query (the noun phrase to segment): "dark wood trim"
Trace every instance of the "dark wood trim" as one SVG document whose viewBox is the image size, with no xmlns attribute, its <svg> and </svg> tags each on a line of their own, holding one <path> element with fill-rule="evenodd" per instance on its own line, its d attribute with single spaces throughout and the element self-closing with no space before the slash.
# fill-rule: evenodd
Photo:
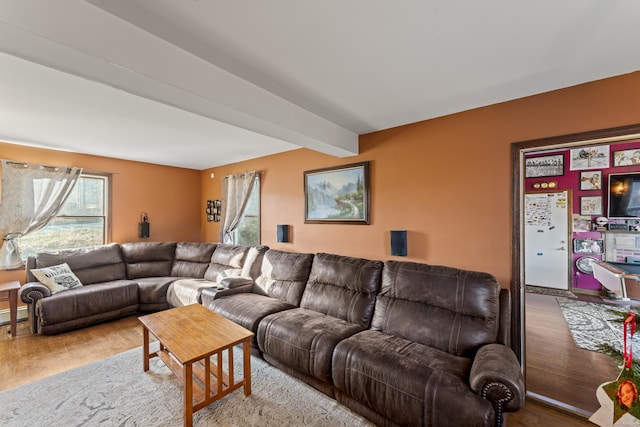
<svg viewBox="0 0 640 427">
<path fill-rule="evenodd" d="M 527 399 L 534 401 L 542 405 L 550 407 L 568 414 L 574 416 L 587 420 L 593 415 L 589 412 L 571 405 L 546 397 L 536 393 L 528 392 L 527 395 Z"/>
<path fill-rule="evenodd" d="M 599 139 L 621 137 L 630 136 L 636 134 L 640 134 L 640 124 L 633 124 L 624 126 L 598 130 L 581 132 L 570 134 L 542 138 L 515 142 L 511 145 L 517 146 L 519 150 L 527 149 L 537 147 L 542 147 L 554 145 L 573 144 L 582 142 L 586 143 L 590 141 Z"/>
<path fill-rule="evenodd" d="M 512 347 L 524 370 L 525 365 L 524 344 L 525 337 L 524 332 L 524 287 L 520 282 L 521 273 L 520 250 L 520 199 L 521 197 L 520 186 L 522 167 L 520 160 L 520 153 L 523 148 L 518 142 L 511 145 L 512 170 L 512 189 L 511 210 L 513 215 L 512 220 L 512 279 L 511 284 L 512 306 L 512 326 L 511 330 L 512 336 Z"/>
</svg>

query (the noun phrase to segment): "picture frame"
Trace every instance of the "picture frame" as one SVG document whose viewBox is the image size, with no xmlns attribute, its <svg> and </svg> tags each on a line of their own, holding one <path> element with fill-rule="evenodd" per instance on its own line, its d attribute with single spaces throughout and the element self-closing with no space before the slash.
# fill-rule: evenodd
<svg viewBox="0 0 640 427">
<path fill-rule="evenodd" d="M 580 172 L 580 187 L 579 185 L 580 190 L 602 190 L 602 171 L 600 170 L 598 171 L 594 171 Z"/>
<path fill-rule="evenodd" d="M 636 148 L 637 149 L 619 150 L 613 152 L 613 167 L 640 165 L 640 149 Z"/>
<path fill-rule="evenodd" d="M 370 194 L 369 161 L 333 167 L 304 171 L 305 223 L 365 224 L 370 224 Z"/>
<path fill-rule="evenodd" d="M 580 238 L 574 238 L 573 241 L 573 252 L 577 254 L 602 254 L 604 251 L 604 239 L 594 239 L 588 238 L 584 239 Z"/>
<path fill-rule="evenodd" d="M 590 216 L 603 215 L 602 196 L 581 196 L 580 199 L 580 215 L 588 215 Z"/>
<path fill-rule="evenodd" d="M 553 155 L 530 157 L 524 158 L 525 166 L 525 178 L 531 178 L 553 176 L 564 176 L 564 154 L 555 154 Z"/>
<path fill-rule="evenodd" d="M 598 146 L 587 146 L 575 148 L 570 150 L 570 170 L 604 169 L 609 167 L 610 162 L 609 157 L 610 152 L 609 145 L 600 145 Z"/>
<path fill-rule="evenodd" d="M 576 233 L 585 232 L 591 232 L 592 222 L 590 217 L 574 216 L 572 224 L 572 232 Z"/>
</svg>

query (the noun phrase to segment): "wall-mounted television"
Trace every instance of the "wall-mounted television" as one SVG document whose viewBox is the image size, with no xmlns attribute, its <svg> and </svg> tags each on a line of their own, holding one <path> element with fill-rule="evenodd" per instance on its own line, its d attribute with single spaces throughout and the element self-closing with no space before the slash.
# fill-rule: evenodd
<svg viewBox="0 0 640 427">
<path fill-rule="evenodd" d="M 609 174 L 608 218 L 640 218 L 640 173 L 623 173 L 619 174 Z"/>
</svg>

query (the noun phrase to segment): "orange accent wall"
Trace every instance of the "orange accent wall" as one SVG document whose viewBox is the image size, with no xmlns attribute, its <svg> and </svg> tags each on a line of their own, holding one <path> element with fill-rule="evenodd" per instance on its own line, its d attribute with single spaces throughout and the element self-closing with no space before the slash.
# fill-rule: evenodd
<svg viewBox="0 0 640 427">
<path fill-rule="evenodd" d="M 104 157 L 35 148 L 0 142 L 0 158 L 24 162 L 39 163 L 61 166 L 77 166 L 89 171 L 105 172 L 112 173 L 111 241 L 120 243 L 134 241 L 199 241 L 201 236 L 201 220 L 204 214 L 199 210 L 199 202 L 202 192 L 200 185 L 201 181 L 201 171 L 163 166 L 140 162 L 127 161 Z M 151 226 L 150 239 L 138 239 L 138 226 L 142 212 L 147 212 Z M 24 284 L 24 270 L 5 271 L 0 269 L 0 282 L 16 280 Z"/>
<path fill-rule="evenodd" d="M 338 158 L 303 149 L 199 171 L 0 143 L 0 157 L 19 161 L 80 166 L 90 170 L 113 173 L 112 242 L 137 241 L 137 224 L 143 211 L 148 213 L 151 226 L 151 241 L 218 241 L 219 223 L 207 222 L 204 214 L 206 199 L 220 199 L 222 176 L 252 170 L 262 171 L 262 243 L 274 248 L 288 251 L 327 252 L 382 260 L 391 259 L 432 263 L 484 271 L 494 274 L 505 288 L 511 283 L 511 181 L 510 144 L 517 141 L 640 123 L 640 72 L 620 76 L 360 136 L 360 155 Z M 367 160 L 371 161 L 371 225 L 304 224 L 303 171 Z M 408 229 L 408 257 L 390 257 L 390 229 Z M 276 224 L 289 224 L 292 243 L 276 243 Z M 24 271 L 0 271 L 0 281 L 24 280 Z"/>
<path fill-rule="evenodd" d="M 327 252 L 382 260 L 391 259 L 431 263 L 489 272 L 495 275 L 504 287 L 510 287 L 512 250 L 511 197 L 512 166 L 510 158 L 511 142 L 640 123 L 640 72 L 620 76 L 364 135 L 360 136 L 360 155 L 347 158 L 337 158 L 302 149 L 202 171 L 203 198 L 200 208 L 204 213 L 204 200 L 220 198 L 222 176 L 256 169 L 262 172 L 261 204 L 261 223 L 262 243 L 276 249 L 290 251 Z M 371 161 L 371 225 L 304 224 L 303 171 L 367 160 Z M 389 233 L 391 229 L 408 229 L 408 257 L 391 257 Z M 219 223 L 202 221 L 203 240 L 218 240 Z M 290 224 L 291 243 L 276 243 L 276 224 Z"/>
</svg>

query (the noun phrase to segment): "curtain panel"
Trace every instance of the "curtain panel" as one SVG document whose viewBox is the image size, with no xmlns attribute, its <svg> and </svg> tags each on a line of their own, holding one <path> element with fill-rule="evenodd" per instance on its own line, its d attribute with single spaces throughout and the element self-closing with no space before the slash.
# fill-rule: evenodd
<svg viewBox="0 0 640 427">
<path fill-rule="evenodd" d="M 237 227 L 241 219 L 254 186 L 255 182 L 261 178 L 259 172 L 254 171 L 240 174 L 231 175 L 223 177 L 222 188 L 222 205 L 220 235 L 220 242 L 234 244 L 233 232 Z"/>
<path fill-rule="evenodd" d="M 2 197 L 0 201 L 0 232 L 4 237 L 3 243 L 0 249 L 0 269 L 15 269 L 23 266 L 17 241 L 19 237 L 26 235 L 43 227 L 57 214 L 82 173 L 82 169 L 75 167 L 60 167 L 14 162 L 2 159 Z"/>
</svg>

